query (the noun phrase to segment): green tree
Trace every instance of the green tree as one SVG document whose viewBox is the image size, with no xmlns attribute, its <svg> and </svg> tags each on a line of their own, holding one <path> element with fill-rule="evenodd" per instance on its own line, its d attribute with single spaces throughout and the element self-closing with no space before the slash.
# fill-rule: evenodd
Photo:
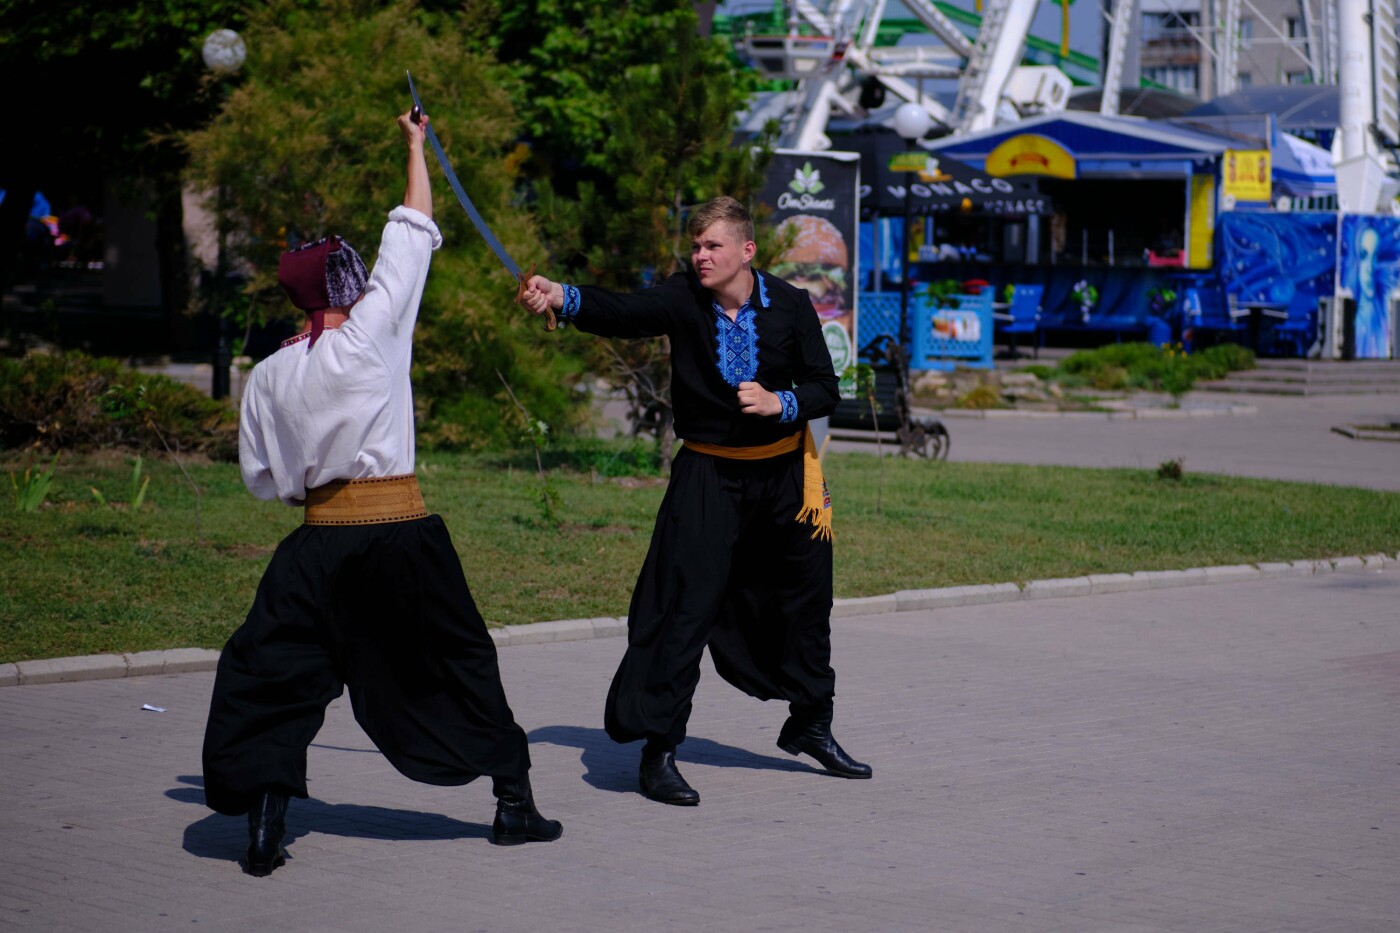
<svg viewBox="0 0 1400 933">
<path fill-rule="evenodd" d="M 532 0 L 505 5 L 497 34 L 498 55 L 516 74 L 517 105 L 531 138 L 533 156 L 527 168 L 536 179 L 536 214 L 559 268 L 552 275 L 628 291 L 680 269 L 690 249 L 683 229 L 686 209 L 722 193 L 748 200 L 761 185 L 768 139 L 759 141 L 760 154 L 735 139 L 736 113 L 744 107 L 752 82 L 722 39 L 698 36 L 695 6 L 685 0 L 642 0 L 616 8 L 580 0 Z M 593 365 L 625 386 L 638 416 L 650 408 L 661 436 L 669 429 L 669 362 L 664 341 L 591 341 Z"/>
<path fill-rule="evenodd" d="M 251 15 L 246 34 L 249 56 L 242 81 L 207 128 L 186 135 L 191 179 L 216 195 L 220 223 L 245 270 L 257 318 L 296 314 L 275 284 L 277 257 L 290 244 L 337 232 L 357 246 L 371 264 L 386 212 L 402 200 L 405 155 L 393 118 L 411 105 L 402 67 L 409 67 L 434 126 L 466 189 L 505 245 L 520 258 L 539 254 L 537 237 L 527 212 L 514 204 L 516 118 L 505 86 L 510 78 L 481 47 L 484 18 L 469 2 L 460 14 L 433 13 L 405 0 L 390 4 L 334 0 L 312 11 L 281 1 Z M 500 369 L 536 418 L 565 426 L 580 415 L 569 394 L 581 366 L 539 332 L 537 323 L 513 304 L 515 285 L 473 229 L 432 164 L 436 214 L 446 242 L 435 257 L 419 319 L 414 368 L 420 435 L 426 444 L 478 446 L 508 437 L 502 418 L 511 405 L 495 372 Z"/>
</svg>

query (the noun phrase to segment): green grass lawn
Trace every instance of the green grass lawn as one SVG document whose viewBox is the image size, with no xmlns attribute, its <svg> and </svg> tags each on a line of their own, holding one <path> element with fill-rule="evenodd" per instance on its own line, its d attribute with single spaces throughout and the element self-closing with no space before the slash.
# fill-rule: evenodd
<svg viewBox="0 0 1400 933">
<path fill-rule="evenodd" d="M 866 454 L 831 455 L 826 465 L 836 513 L 836 596 L 868 596 L 908 589 L 1128 571 L 1387 552 L 1400 549 L 1400 493 L 1187 474 L 1181 481 L 1163 481 L 1150 472 L 888 460 L 882 493 L 878 460 Z M 0 502 L 0 662 L 81 654 L 196 646 L 218 648 L 241 621 L 273 548 L 300 521 L 300 511 L 248 496 L 233 464 L 202 464 L 188 468 L 203 490 L 198 525 L 193 493 L 173 462 L 146 462 L 151 484 L 144 507 L 136 512 L 98 503 L 88 489 L 95 485 L 111 503 L 126 498 L 131 462 L 108 456 L 61 459 L 47 504 L 36 512 L 19 514 Z M 494 624 L 624 614 L 664 487 L 656 480 L 597 480 L 574 472 L 550 472 L 560 499 L 561 526 L 544 523 L 534 467 L 510 466 L 481 457 L 430 454 L 422 459 L 420 478 L 429 507 L 445 516 L 482 614 Z"/>
</svg>

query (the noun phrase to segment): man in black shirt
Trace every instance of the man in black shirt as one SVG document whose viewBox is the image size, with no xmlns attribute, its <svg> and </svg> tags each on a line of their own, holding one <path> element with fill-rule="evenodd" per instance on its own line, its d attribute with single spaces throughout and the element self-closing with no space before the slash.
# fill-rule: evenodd
<svg viewBox="0 0 1400 933">
<path fill-rule="evenodd" d="M 606 731 L 618 743 L 645 739 L 639 775 L 642 793 L 666 804 L 695 805 L 700 797 L 675 768 L 674 752 L 685 736 L 703 649 L 708 645 L 720 676 L 756 698 L 787 700 L 790 713 L 776 744 L 791 754 L 808 753 L 833 775 L 868 779 L 872 768 L 849 757 L 831 735 L 835 675 L 830 664 L 830 611 L 832 603 L 831 508 L 807 421 L 830 414 L 838 402 L 838 381 L 808 293 L 749 266 L 755 253 L 752 219 L 740 202 L 724 196 L 697 208 L 689 219 L 692 271 L 671 276 L 662 285 L 631 295 L 533 277 L 520 301 L 536 315 L 552 307 L 561 319 L 600 337 L 670 337 L 675 431 L 683 441 L 628 613 L 628 647 L 612 683 L 605 712 Z"/>
</svg>

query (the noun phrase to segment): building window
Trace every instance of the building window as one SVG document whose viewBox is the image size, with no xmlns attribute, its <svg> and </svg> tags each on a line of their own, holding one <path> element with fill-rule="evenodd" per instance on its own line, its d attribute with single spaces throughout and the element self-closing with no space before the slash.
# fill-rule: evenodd
<svg viewBox="0 0 1400 933">
<path fill-rule="evenodd" d="M 1297 17 L 1285 17 L 1284 22 L 1284 28 L 1285 35 L 1289 38 L 1301 38 L 1305 36 L 1305 30 L 1302 21 Z"/>
<path fill-rule="evenodd" d="M 1171 65 L 1167 66 L 1144 67 L 1141 74 L 1150 81 L 1184 94 L 1196 95 L 1199 84 L 1199 71 L 1196 65 Z"/>
<path fill-rule="evenodd" d="M 1239 73 L 1237 77 L 1238 85 L 1240 89 L 1251 87 L 1253 83 L 1253 75 L 1250 73 Z"/>
<path fill-rule="evenodd" d="M 1310 74 L 1304 71 L 1290 71 L 1285 74 L 1286 83 L 1292 85 L 1306 84 L 1311 83 Z"/>
<path fill-rule="evenodd" d="M 1249 47 L 1254 37 L 1254 19 L 1246 17 L 1240 19 L 1238 24 L 1239 32 L 1239 42 L 1242 47 Z"/>
</svg>

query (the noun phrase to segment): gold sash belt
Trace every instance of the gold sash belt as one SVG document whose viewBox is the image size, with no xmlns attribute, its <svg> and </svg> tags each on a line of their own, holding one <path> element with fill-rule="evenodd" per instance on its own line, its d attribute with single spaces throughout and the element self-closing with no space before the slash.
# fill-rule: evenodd
<svg viewBox="0 0 1400 933">
<path fill-rule="evenodd" d="M 428 517 L 428 513 L 414 473 L 396 476 L 333 481 L 307 491 L 304 513 L 304 524 L 339 526 L 401 522 Z"/>
<path fill-rule="evenodd" d="M 815 526 L 811 538 L 833 539 L 832 511 L 829 493 L 823 476 L 820 456 L 809 428 L 805 427 L 791 436 L 770 444 L 751 447 L 729 447 L 701 442 L 685 440 L 683 445 L 697 452 L 734 460 L 750 460 L 767 459 L 797 450 L 800 446 L 804 449 L 803 504 L 796 517 L 799 522 L 806 522 Z"/>
</svg>

